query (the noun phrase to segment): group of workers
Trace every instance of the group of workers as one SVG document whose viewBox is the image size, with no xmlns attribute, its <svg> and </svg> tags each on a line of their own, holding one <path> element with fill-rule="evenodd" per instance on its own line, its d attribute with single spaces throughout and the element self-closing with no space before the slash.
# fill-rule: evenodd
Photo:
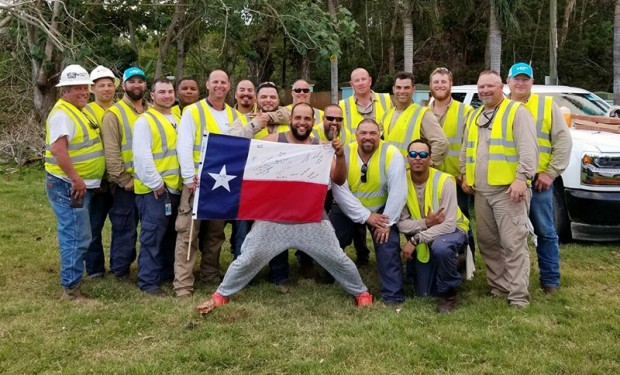
<svg viewBox="0 0 620 375">
<path fill-rule="evenodd" d="M 284 293 L 290 288 L 288 250 L 296 248 L 301 276 L 336 280 L 362 307 L 374 302 L 357 269 L 369 265 L 368 231 L 374 246 L 382 302 L 394 306 L 405 301 L 404 280 L 413 280 L 416 296 L 438 296 L 437 312 L 448 312 L 455 308 L 466 255 L 477 248 L 484 261 L 490 296 L 506 299 L 511 307 L 521 308 L 530 304 L 528 234 L 536 234 L 541 289 L 552 294 L 560 287 L 559 246 L 553 223 L 552 191 L 554 179 L 567 167 L 571 146 L 570 132 L 554 100 L 531 93 L 534 72 L 529 64 L 517 63 L 510 69 L 507 80 L 511 95 L 504 97 L 502 77 L 489 69 L 479 74 L 478 93 L 483 105 L 476 110 L 451 98 L 452 74 L 447 68 L 436 68 L 430 75 L 431 102 L 427 107 L 414 103 L 415 80 L 411 72 L 396 73 L 393 84 L 393 102 L 390 94 L 373 92 L 371 75 L 363 68 L 354 69 L 349 80 L 355 94 L 320 110 L 310 106 L 311 86 L 303 79 L 292 84 L 293 104 L 281 107 L 277 85 L 267 81 L 255 87 L 249 79 L 237 83 L 234 108 L 226 103 L 231 84 L 226 71 L 211 71 L 206 83 L 207 97 L 200 101 L 198 81 L 185 77 L 175 84 L 166 78 L 157 78 L 150 85 L 150 103 L 145 100 L 147 81 L 145 73 L 135 66 L 124 71 L 121 83 L 109 69 L 99 66 L 90 73 L 77 64 L 66 67 L 59 80 L 60 97 L 46 121 L 46 194 L 57 218 L 61 265 L 62 299 L 79 300 L 87 298 L 80 289 L 84 268 L 91 279 L 106 274 L 101 232 L 107 216 L 110 220 L 112 231 L 108 270 L 120 281 L 134 283 L 129 271 L 137 255 L 137 284 L 142 291 L 157 296 L 166 295 L 160 284 L 171 280 L 177 298 L 191 297 L 194 291 L 194 266 L 200 248 L 200 280 L 220 284 L 213 296 L 197 308 L 203 314 L 226 302 L 269 263 L 271 280 Z M 308 144 L 331 143 L 335 151 L 331 172 L 331 185 L 321 222 L 296 224 L 259 221 L 232 220 L 231 250 L 234 258 L 222 280 L 219 262 L 227 221 L 192 219 L 203 133 L 214 133 L 284 143 Z M 476 245 L 469 223 L 472 197 L 476 220 Z M 355 264 L 343 250 L 353 242 L 356 250 Z M 117 85 L 122 84 L 123 98 L 114 102 Z M 406 260 L 406 277 L 401 257 Z M 90 92 L 95 100 L 88 103 Z"/>
</svg>

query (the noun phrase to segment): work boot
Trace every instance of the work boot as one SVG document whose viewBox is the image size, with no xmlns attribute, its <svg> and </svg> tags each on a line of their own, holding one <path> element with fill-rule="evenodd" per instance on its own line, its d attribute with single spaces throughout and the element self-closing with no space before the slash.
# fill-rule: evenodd
<svg viewBox="0 0 620 375">
<path fill-rule="evenodd" d="M 455 309 L 457 302 L 456 294 L 456 290 L 453 289 L 449 291 L 444 293 L 440 293 L 439 298 L 436 311 L 439 313 L 447 313 Z"/>
<path fill-rule="evenodd" d="M 65 300 L 78 301 L 82 301 L 91 299 L 88 295 L 81 293 L 80 286 L 78 285 L 77 287 L 71 288 L 65 288 L 61 297 L 61 299 Z"/>
<path fill-rule="evenodd" d="M 357 296 L 356 297 L 356 303 L 358 307 L 369 306 L 371 306 L 373 301 L 373 297 L 368 291 L 364 291 L 366 292 L 363 292 Z"/>
<path fill-rule="evenodd" d="M 198 306 L 197 306 L 196 310 L 202 315 L 206 315 L 207 314 L 217 307 L 228 303 L 230 299 L 222 295 L 217 292 L 215 292 L 208 301 L 205 302 Z"/>
</svg>

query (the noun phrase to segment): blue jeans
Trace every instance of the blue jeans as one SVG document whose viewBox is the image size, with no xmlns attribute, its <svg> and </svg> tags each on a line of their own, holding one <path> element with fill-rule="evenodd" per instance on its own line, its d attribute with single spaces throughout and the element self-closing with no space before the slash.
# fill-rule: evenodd
<svg viewBox="0 0 620 375">
<path fill-rule="evenodd" d="M 405 296 L 403 286 L 402 266 L 400 256 L 400 234 L 394 224 L 390 232 L 387 242 L 380 244 L 373 240 L 381 288 L 381 295 L 384 301 L 389 302 L 401 302 L 405 300 Z M 355 223 L 339 208 L 337 204 L 334 204 L 329 214 L 329 218 L 334 228 L 341 248 L 344 249 L 351 244 L 356 233 L 359 233 L 359 227 L 366 225 Z"/>
<path fill-rule="evenodd" d="M 49 174 L 46 174 L 46 193 L 50 204 L 57 218 L 57 227 L 60 255 L 60 268 L 61 284 L 64 289 L 71 289 L 77 287 L 81 281 L 84 269 L 84 257 L 89 245 L 91 241 L 91 233 L 89 215 L 89 208 L 92 195 L 92 191 L 88 190 L 84 198 L 83 208 L 74 208 L 70 207 L 71 194 L 71 184 Z"/>
<path fill-rule="evenodd" d="M 241 253 L 241 248 L 244 241 L 252 226 L 253 222 L 252 220 L 236 220 L 231 222 L 232 228 L 231 240 L 231 244 L 233 256 L 233 260 L 237 258 Z"/>
<path fill-rule="evenodd" d="M 138 284 L 141 290 L 149 291 L 159 288 L 161 281 L 172 280 L 174 273 L 174 259 L 176 239 L 175 221 L 177 216 L 180 199 L 179 195 L 167 193 L 157 198 L 157 200 L 152 192 L 145 194 L 136 194 L 136 202 L 141 222 L 140 241 L 140 250 L 138 260 Z M 172 207 L 172 212 L 171 216 L 166 216 L 165 211 L 166 199 L 169 199 Z"/>
<path fill-rule="evenodd" d="M 110 251 L 110 271 L 119 277 L 129 274 L 131 265 L 136 258 L 137 224 L 138 226 L 138 213 L 135 200 L 136 195 L 133 191 L 129 193 L 119 186 L 115 186 L 113 193 L 113 203 L 109 213 L 109 217 L 112 227 L 112 237 Z"/>
<path fill-rule="evenodd" d="M 461 274 L 456 269 L 456 254 L 467 245 L 468 239 L 465 233 L 458 229 L 455 232 L 437 237 L 429 246 L 430 254 L 430 258 L 427 263 L 423 263 L 418 260 L 415 251 L 413 255 L 414 259 L 408 262 L 408 272 L 412 269 L 415 286 L 415 292 L 417 296 L 436 296 L 450 292 L 460 286 L 462 282 Z"/>
<path fill-rule="evenodd" d="M 560 286 L 560 262 L 558 238 L 555 228 L 554 221 L 554 211 L 552 202 L 553 192 L 552 188 L 540 192 L 532 188 L 532 196 L 529 215 L 535 233 L 538 238 L 537 248 L 538 262 L 540 273 L 540 281 L 541 287 L 556 287 Z"/>
<path fill-rule="evenodd" d="M 102 231 L 109 211 L 112 205 L 112 196 L 108 186 L 103 186 L 104 184 L 109 185 L 109 181 L 102 180 L 102 189 L 93 193 L 90 206 L 90 219 L 92 238 L 90 245 L 85 256 L 85 260 L 87 275 L 91 276 L 96 275 L 103 275 L 105 272 L 105 258 L 102 240 Z"/>
<path fill-rule="evenodd" d="M 466 218 L 470 220 L 470 226 L 467 234 L 468 238 L 469 245 L 472 255 L 475 261 L 475 240 L 473 234 L 471 220 L 471 216 L 469 210 L 470 202 L 474 196 L 466 194 L 457 183 L 457 203 L 459 208 Z"/>
</svg>

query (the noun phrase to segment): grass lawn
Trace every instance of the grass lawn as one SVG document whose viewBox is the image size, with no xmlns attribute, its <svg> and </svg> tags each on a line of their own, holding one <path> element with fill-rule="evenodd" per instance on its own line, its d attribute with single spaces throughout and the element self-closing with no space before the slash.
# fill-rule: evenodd
<svg viewBox="0 0 620 375">
<path fill-rule="evenodd" d="M 179 301 L 172 297 L 158 298 L 144 295 L 136 287 L 118 282 L 112 277 L 83 281 L 83 291 L 97 298 L 94 302 L 78 303 L 60 300 L 59 261 L 55 218 L 45 196 L 42 169 L 14 170 L 4 169 L 0 174 L 0 320 L 0 374 L 76 373 L 181 374 L 204 373 L 233 374 L 416 374 L 420 373 L 473 374 L 616 374 L 620 373 L 620 243 L 578 243 L 562 246 L 562 288 L 555 296 L 547 297 L 539 289 L 535 252 L 531 253 L 531 307 L 521 310 L 509 309 L 505 301 L 487 297 L 481 258 L 477 260 L 479 270 L 474 280 L 463 285 L 457 311 L 444 315 L 436 315 L 434 299 L 409 298 L 400 308 L 387 307 L 378 302 L 371 308 L 357 309 L 352 298 L 336 285 L 319 285 L 311 281 L 299 279 L 291 251 L 292 276 L 296 280 L 290 293 L 282 294 L 265 281 L 265 271 L 227 305 L 202 318 L 193 309 L 214 291 L 215 285 L 200 285 L 193 299 Z M 373 293 L 378 297 L 379 284 L 373 263 L 361 275 Z M 222 270 L 230 263 L 229 246 L 227 242 L 223 251 Z M 106 225 L 105 246 L 109 248 L 109 229 Z"/>
</svg>

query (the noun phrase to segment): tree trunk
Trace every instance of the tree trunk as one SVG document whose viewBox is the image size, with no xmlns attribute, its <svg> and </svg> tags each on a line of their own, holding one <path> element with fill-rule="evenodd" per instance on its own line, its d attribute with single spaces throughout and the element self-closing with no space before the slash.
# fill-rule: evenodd
<svg viewBox="0 0 620 375">
<path fill-rule="evenodd" d="M 613 52 L 614 82 L 613 86 L 614 94 L 614 104 L 620 105 L 620 0 L 617 0 L 615 5 L 614 24 L 614 45 Z"/>
<path fill-rule="evenodd" d="M 404 48 L 404 71 L 413 73 L 413 19 L 411 9 L 407 8 L 403 13 L 402 18 L 403 22 L 404 40 L 403 38 Z"/>
<path fill-rule="evenodd" d="M 332 54 L 330 57 L 330 73 L 331 99 L 331 103 L 338 103 L 339 98 L 338 81 L 338 58 L 336 54 Z M 338 5 L 338 0 L 327 0 L 328 5 L 328 9 L 333 21 L 335 22 Z"/>
<path fill-rule="evenodd" d="M 176 4 L 174 14 L 168 27 L 165 34 L 164 38 L 159 40 L 159 51 L 156 63 L 155 74 L 155 79 L 162 76 L 163 67 L 166 61 L 168 54 L 169 49 L 173 39 L 176 35 L 175 29 L 177 29 L 177 23 L 179 25 L 178 29 L 180 29 L 184 26 L 179 24 L 179 20 L 181 13 L 185 12 L 185 5 L 186 1 L 181 0 Z"/>
<path fill-rule="evenodd" d="M 490 0 L 489 29 L 488 47 L 489 59 L 488 57 L 489 64 L 489 68 L 501 74 L 500 70 L 501 68 L 502 37 L 500 26 L 497 17 L 495 4 L 495 0 Z"/>
<path fill-rule="evenodd" d="M 557 49 L 558 45 L 557 30 L 557 0 L 550 0 L 550 23 L 549 46 L 550 68 L 549 75 L 550 77 L 549 84 L 554 85 L 558 85 L 557 60 Z"/>
<path fill-rule="evenodd" d="M 188 9 L 182 9 L 178 19 L 177 37 L 176 46 L 176 56 L 175 77 L 177 81 L 184 76 L 183 72 L 185 53 L 185 46 L 186 36 L 189 31 L 188 26 L 185 21 L 186 21 L 186 16 Z"/>
<path fill-rule="evenodd" d="M 395 57 L 394 36 L 396 32 L 398 16 L 400 7 L 400 0 L 395 0 L 394 5 L 395 3 L 393 16 L 391 21 L 390 36 L 390 44 L 388 48 L 388 70 L 391 76 L 394 74 L 396 69 L 395 66 Z"/>
<path fill-rule="evenodd" d="M 568 32 L 571 13 L 572 13 L 576 3 L 576 0 L 568 0 L 566 6 L 564 13 L 564 17 L 562 26 L 561 31 L 559 37 L 559 48 L 562 48 L 565 42 Z"/>
</svg>

